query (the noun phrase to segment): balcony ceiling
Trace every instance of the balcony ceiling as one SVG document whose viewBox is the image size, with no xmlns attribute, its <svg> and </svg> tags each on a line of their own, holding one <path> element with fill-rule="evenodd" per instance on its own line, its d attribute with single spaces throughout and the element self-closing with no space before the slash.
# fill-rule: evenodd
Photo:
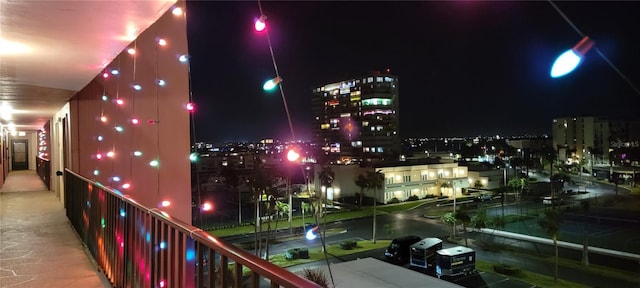
<svg viewBox="0 0 640 288">
<path fill-rule="evenodd" d="M 91 81 L 113 59 L 144 30 L 175 4 L 177 0 L 73 0 L 67 1 L 45 0 L 0 0 L 0 114 L 4 117 L 5 105 L 11 107 L 12 114 L 10 119 L 0 119 L 3 125 L 13 123 L 18 131 L 28 131 L 40 129 L 78 91 Z"/>
</svg>

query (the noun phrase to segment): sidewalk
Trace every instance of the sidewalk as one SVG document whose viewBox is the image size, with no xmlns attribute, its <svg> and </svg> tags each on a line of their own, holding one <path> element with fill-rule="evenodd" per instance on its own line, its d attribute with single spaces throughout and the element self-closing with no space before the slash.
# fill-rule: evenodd
<svg viewBox="0 0 640 288">
<path fill-rule="evenodd" d="M 111 287 L 109 282 L 92 261 L 92 257 L 88 253 L 67 219 L 63 205 L 52 192 L 48 191 L 42 181 L 32 169 L 28 171 L 14 171 L 10 172 L 0 192 L 0 287 L 19 287 L 23 288 L 34 287 L 96 288 Z"/>
</svg>

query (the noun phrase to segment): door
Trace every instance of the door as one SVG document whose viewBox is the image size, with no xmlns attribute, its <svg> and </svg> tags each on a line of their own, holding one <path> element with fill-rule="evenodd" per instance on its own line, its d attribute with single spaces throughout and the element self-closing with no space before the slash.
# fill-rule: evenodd
<svg viewBox="0 0 640 288">
<path fill-rule="evenodd" d="M 28 168 L 28 139 L 17 139 L 11 141 L 12 145 L 12 170 L 27 170 Z"/>
</svg>

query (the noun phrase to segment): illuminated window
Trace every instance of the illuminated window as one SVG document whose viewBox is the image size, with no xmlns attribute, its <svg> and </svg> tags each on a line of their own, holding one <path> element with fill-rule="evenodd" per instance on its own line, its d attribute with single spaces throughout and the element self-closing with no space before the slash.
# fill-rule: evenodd
<svg viewBox="0 0 640 288">
<path fill-rule="evenodd" d="M 363 127 L 369 126 L 369 122 L 367 121 L 363 121 L 362 124 Z"/>
<path fill-rule="evenodd" d="M 340 114 L 340 117 L 343 118 L 347 118 L 351 116 L 351 114 L 349 113 L 344 113 Z"/>
<path fill-rule="evenodd" d="M 385 82 L 393 82 L 393 78 L 390 77 L 386 77 L 384 78 Z"/>
<path fill-rule="evenodd" d="M 335 100 L 331 100 L 326 103 L 330 106 L 335 106 L 339 105 L 339 100 L 337 100 L 333 99 Z"/>
<path fill-rule="evenodd" d="M 379 153 L 383 153 L 384 152 L 383 147 L 377 147 L 377 152 Z"/>
<path fill-rule="evenodd" d="M 323 130 L 328 129 L 330 128 L 330 124 L 324 123 L 322 124 L 321 125 L 321 129 Z"/>
<path fill-rule="evenodd" d="M 368 99 L 362 100 L 362 102 L 363 106 L 367 106 L 380 105 L 386 106 L 391 105 L 391 100 L 386 98 L 370 98 L 372 99 Z"/>
<path fill-rule="evenodd" d="M 376 76 L 376 82 L 383 82 L 383 77 L 378 76 L 377 78 Z"/>
<path fill-rule="evenodd" d="M 352 142 L 351 143 L 352 147 L 362 147 L 362 141 L 354 141 Z"/>
<path fill-rule="evenodd" d="M 367 79 L 367 83 L 372 83 L 374 79 L 372 78 L 374 77 L 368 77 Z"/>
<path fill-rule="evenodd" d="M 403 182 L 411 182 L 411 177 L 410 175 L 407 175 L 403 176 Z"/>
</svg>

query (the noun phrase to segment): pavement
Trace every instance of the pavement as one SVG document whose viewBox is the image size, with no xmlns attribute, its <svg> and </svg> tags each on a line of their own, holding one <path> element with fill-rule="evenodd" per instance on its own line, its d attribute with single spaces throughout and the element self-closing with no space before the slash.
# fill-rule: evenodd
<svg viewBox="0 0 640 288">
<path fill-rule="evenodd" d="M 104 275 L 100 272 L 66 217 L 64 208 L 61 202 L 52 192 L 47 189 L 34 170 L 19 170 L 10 172 L 0 191 L 0 288 L 21 288 L 38 287 L 93 288 L 112 287 Z"/>
</svg>

